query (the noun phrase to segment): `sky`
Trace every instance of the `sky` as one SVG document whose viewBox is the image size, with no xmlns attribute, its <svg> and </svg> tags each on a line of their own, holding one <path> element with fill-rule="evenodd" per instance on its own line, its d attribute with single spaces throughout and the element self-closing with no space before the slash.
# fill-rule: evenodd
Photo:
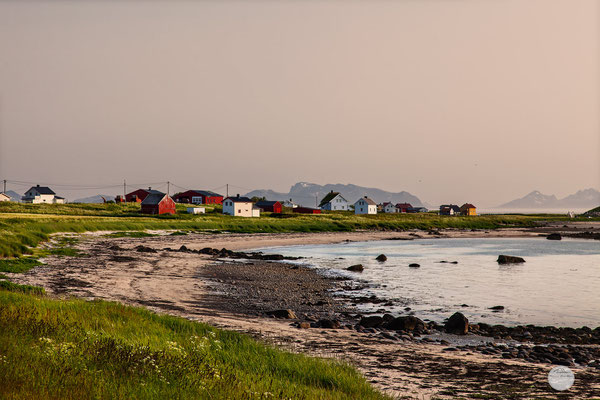
<svg viewBox="0 0 600 400">
<path fill-rule="evenodd" d="M 266 188 L 286 192 L 295 182 L 350 183 L 392 191 L 407 191 L 431 204 L 468 202 L 492 207 L 536 190 L 562 197 L 584 188 L 600 188 L 600 0 L 566 0 L 230 1 L 0 1 L 0 180 L 62 184 L 60 192 L 72 199 L 98 193 L 120 193 L 124 178 L 130 183 L 171 182 L 183 188 L 214 189 L 229 183 L 240 190 Z M 25 183 L 7 187 L 21 193 L 26 190 Z"/>
</svg>

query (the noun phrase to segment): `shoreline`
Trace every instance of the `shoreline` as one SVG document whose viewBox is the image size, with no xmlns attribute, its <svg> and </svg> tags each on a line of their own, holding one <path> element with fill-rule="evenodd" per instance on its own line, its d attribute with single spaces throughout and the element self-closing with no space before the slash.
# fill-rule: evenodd
<svg viewBox="0 0 600 400">
<path fill-rule="evenodd" d="M 87 257 L 47 257 L 47 264 L 25 273 L 10 276 L 16 282 L 45 287 L 50 295 L 103 299 L 144 306 L 158 312 L 171 314 L 250 334 L 265 341 L 292 351 L 341 359 L 358 367 L 372 383 L 386 393 L 425 399 L 433 397 L 441 399 L 482 392 L 485 385 L 496 385 L 498 374 L 506 375 L 506 382 L 496 389 L 489 389 L 495 398 L 502 398 L 509 387 L 519 387 L 522 393 L 541 395 L 555 394 L 544 381 L 552 359 L 559 350 L 546 344 L 542 346 L 553 351 L 537 354 L 539 346 L 527 345 L 528 357 L 520 356 L 519 347 L 501 344 L 518 338 L 512 331 L 497 332 L 498 339 L 474 334 L 460 337 L 443 333 L 431 326 L 428 332 L 393 331 L 378 327 L 356 327 L 362 315 L 331 293 L 332 289 L 350 281 L 327 278 L 312 269 L 274 261 L 256 260 L 222 260 L 219 256 L 198 253 L 205 247 L 224 248 L 236 251 L 296 244 L 334 243 L 348 241 L 411 238 L 413 233 L 425 237 L 481 237 L 482 232 L 452 230 L 429 234 L 425 232 L 355 232 L 300 234 L 192 234 L 185 236 L 159 236 L 143 238 L 106 238 L 97 233 L 83 235 L 78 247 Z M 581 395 L 600 396 L 600 380 L 597 372 L 600 368 L 572 365 L 577 377 L 574 389 Z M 520 229 L 492 231 L 482 237 L 538 237 L 539 233 Z M 289 308 L 297 314 L 295 319 L 283 319 L 267 316 L 267 312 Z M 460 340 L 467 337 L 491 343 L 465 347 Z M 336 330 L 318 322 L 337 319 L 340 325 Z M 475 374 L 477 383 L 463 374 L 465 368 Z M 597 345 L 588 345 L 595 352 L 599 350 Z M 455 394 L 444 396 L 444 390 Z M 186 250 L 176 251 L 183 245 Z"/>
</svg>

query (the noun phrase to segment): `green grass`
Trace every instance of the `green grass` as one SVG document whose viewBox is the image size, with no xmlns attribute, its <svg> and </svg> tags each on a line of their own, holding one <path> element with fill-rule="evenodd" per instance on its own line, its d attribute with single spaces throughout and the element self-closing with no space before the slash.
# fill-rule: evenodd
<svg viewBox="0 0 600 400">
<path fill-rule="evenodd" d="M 315 399 L 384 399 L 383 395 L 375 391 L 356 370 L 342 363 L 289 353 L 267 346 L 239 333 L 219 330 L 204 324 L 174 317 L 157 315 L 146 310 L 104 301 L 58 300 L 0 289 L 0 398 L 11 399 L 267 399 L 276 398 Z"/>
<path fill-rule="evenodd" d="M 0 257 L 15 257 L 32 253 L 31 249 L 54 233 L 79 233 L 89 231 L 118 231 L 118 235 L 130 236 L 134 235 L 147 236 L 146 230 L 163 229 L 192 232 L 231 232 L 244 233 L 267 232 L 326 232 L 364 230 L 377 230 L 400 231 L 410 229 L 494 229 L 504 227 L 523 227 L 532 226 L 543 220 L 567 220 L 566 216 L 490 215 L 471 217 L 459 217 L 439 216 L 433 213 L 413 214 L 395 214 L 355 215 L 348 212 L 337 212 L 318 215 L 290 214 L 283 216 L 266 213 L 260 218 L 242 218 L 223 215 L 215 207 L 215 212 L 197 215 L 179 213 L 174 216 L 151 216 L 139 214 L 139 205 L 95 204 L 34 204 L 23 204 L 4 202 L 0 204 Z M 138 233 L 125 233 L 134 231 Z"/>
<path fill-rule="evenodd" d="M 0 272 L 19 273 L 23 273 L 41 264 L 36 258 L 30 257 L 22 257 L 24 258 L 12 259 L 0 259 Z"/>
<path fill-rule="evenodd" d="M 45 294 L 45 290 L 43 288 L 35 286 L 17 284 L 6 280 L 0 280 L 0 290 L 4 290 L 14 292 L 30 293 L 31 294 L 41 295 Z"/>
</svg>

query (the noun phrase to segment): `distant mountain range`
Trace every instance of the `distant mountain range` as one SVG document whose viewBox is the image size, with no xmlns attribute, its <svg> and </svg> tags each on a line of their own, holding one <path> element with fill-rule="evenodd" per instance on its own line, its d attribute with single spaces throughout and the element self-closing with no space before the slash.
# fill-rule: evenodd
<svg viewBox="0 0 600 400">
<path fill-rule="evenodd" d="M 288 193 L 282 193 L 266 189 L 258 190 L 254 190 L 246 194 L 247 197 L 264 197 L 270 200 L 287 200 L 291 199 L 295 202 L 303 206 L 314 207 L 328 193 L 332 191 L 341 193 L 343 197 L 351 203 L 357 201 L 360 197 L 367 196 L 377 203 L 380 203 L 389 201 L 395 203 L 409 203 L 416 207 L 427 206 L 417 197 L 406 191 L 396 192 L 390 192 L 375 188 L 370 188 L 349 184 L 332 184 L 320 185 L 312 183 L 300 182 L 293 185 Z"/>
<path fill-rule="evenodd" d="M 116 199 L 114 195 L 108 195 L 102 194 L 104 195 L 98 195 L 77 199 L 70 202 L 73 203 L 103 203 L 104 201 L 102 197 L 104 197 L 107 201 Z"/>
<path fill-rule="evenodd" d="M 592 208 L 600 205 L 600 193 L 597 189 L 589 188 L 591 189 L 580 190 L 573 194 L 559 200 L 555 195 L 547 195 L 543 194 L 538 191 L 534 191 L 521 198 L 513 200 L 504 204 L 498 206 L 495 208 L 508 209 L 556 209 L 560 208 L 567 209 L 575 209 Z"/>
</svg>

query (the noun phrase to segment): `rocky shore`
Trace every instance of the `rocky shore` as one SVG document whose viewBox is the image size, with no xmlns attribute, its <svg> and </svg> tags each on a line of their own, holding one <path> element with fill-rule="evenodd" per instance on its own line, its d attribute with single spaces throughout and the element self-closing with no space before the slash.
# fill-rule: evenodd
<svg viewBox="0 0 600 400">
<path fill-rule="evenodd" d="M 486 396 L 493 399 L 536 398 L 556 398 L 557 394 L 547 385 L 547 374 L 552 365 L 568 365 L 576 372 L 576 384 L 563 398 L 600 398 L 600 329 L 489 325 L 468 320 L 461 314 L 448 315 L 448 322 L 444 324 L 421 320 L 418 315 L 382 314 L 362 314 L 354 304 L 366 302 L 386 306 L 388 299 L 371 296 L 344 298 L 337 293 L 363 289 L 364 283 L 359 280 L 324 276 L 313 269 L 294 264 L 294 259 L 247 250 L 243 245 L 257 235 L 236 235 L 212 237 L 199 235 L 194 237 L 98 238 L 83 239 L 77 246 L 84 257 L 48 257 L 45 265 L 11 278 L 16 282 L 42 286 L 52 295 L 115 300 L 210 323 L 224 328 L 242 331 L 291 350 L 342 359 L 357 366 L 373 384 L 394 396 L 424 399 L 450 399 L 461 397 Z M 323 240 L 318 237 L 295 235 L 292 240 Z M 346 240 L 347 235 L 338 234 L 336 240 Z M 280 243 L 288 237 L 273 235 Z"/>
</svg>

